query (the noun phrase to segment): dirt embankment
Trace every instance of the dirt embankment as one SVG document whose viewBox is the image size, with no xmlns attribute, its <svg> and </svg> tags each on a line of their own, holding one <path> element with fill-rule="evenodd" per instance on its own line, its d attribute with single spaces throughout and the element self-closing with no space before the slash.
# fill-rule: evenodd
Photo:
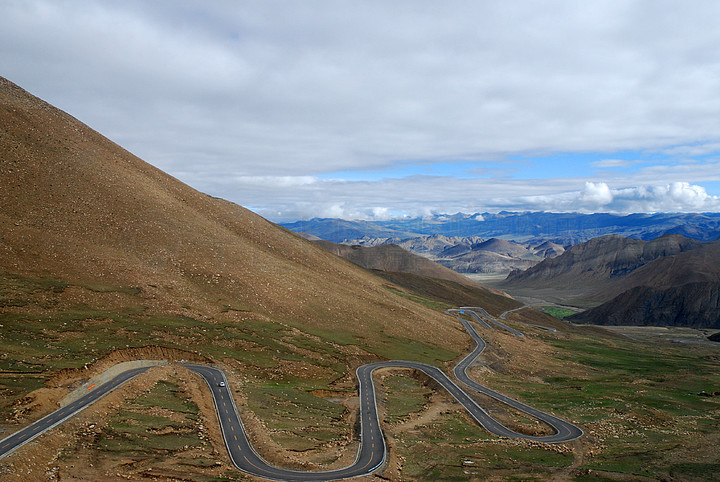
<svg viewBox="0 0 720 482">
<path fill-rule="evenodd" d="M 210 359 L 191 352 L 181 350 L 154 346 L 156 347 L 132 348 L 115 351 L 94 363 L 78 369 L 61 369 L 46 382 L 46 387 L 34 391 L 13 403 L 12 417 L 6 421 L 14 426 L 11 432 L 25 426 L 39 419 L 57 409 L 61 400 L 88 380 L 100 374 L 119 363 L 144 359 L 167 360 L 171 363 L 185 362 L 212 363 Z"/>
<path fill-rule="evenodd" d="M 116 350 L 96 362 L 81 369 L 64 369 L 57 372 L 47 383 L 49 387 L 56 387 L 67 386 L 81 380 L 92 378 L 119 363 L 143 359 L 160 360 L 166 360 L 170 363 L 191 362 L 208 364 L 214 362 L 209 358 L 192 352 L 159 346 L 150 346 L 139 348 L 132 348 Z"/>
<path fill-rule="evenodd" d="M 203 380 L 185 368 L 174 365 L 154 368 L 138 376 L 101 399 L 66 422 L 48 432 L 35 441 L 19 449 L 14 453 L 0 461 L 0 478 L 10 481 L 45 480 L 119 480 L 123 479 L 148 480 L 157 478 L 153 472 L 159 467 L 165 467 L 172 472 L 172 466 L 178 462 L 174 457 L 189 458 L 194 456 L 217 461 L 214 465 L 202 469 L 196 476 L 222 476 L 231 466 L 221 434 L 212 398 Z M 143 463 L 142 458 L 131 454 L 121 458 L 99 452 L 96 443 L 99 436 L 108 430 L 108 421 L 127 405 L 128 401 L 148 392 L 161 380 L 171 380 L 179 385 L 183 393 L 200 408 L 197 437 L 210 443 L 167 455 L 168 461 L 158 459 L 151 465 Z M 174 480 L 169 472 L 169 480 Z"/>
</svg>

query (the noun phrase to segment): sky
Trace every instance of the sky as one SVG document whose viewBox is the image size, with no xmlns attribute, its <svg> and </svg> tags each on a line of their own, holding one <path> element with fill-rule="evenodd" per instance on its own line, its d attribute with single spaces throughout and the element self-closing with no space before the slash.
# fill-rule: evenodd
<svg viewBox="0 0 720 482">
<path fill-rule="evenodd" d="M 203 192 L 233 201 L 277 222 L 318 217 L 373 219 L 461 212 L 533 211 L 578 212 L 720 212 L 720 2 L 713 0 L 484 1 L 368 0 L 363 1 L 187 0 L 0 0 L 0 74 L 92 127 L 146 161 Z"/>
</svg>

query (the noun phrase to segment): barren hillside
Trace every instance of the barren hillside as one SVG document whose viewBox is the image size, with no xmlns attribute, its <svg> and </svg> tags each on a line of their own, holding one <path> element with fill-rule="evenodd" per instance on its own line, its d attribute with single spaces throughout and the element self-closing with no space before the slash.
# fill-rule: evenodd
<svg viewBox="0 0 720 482">
<path fill-rule="evenodd" d="M 210 320 L 216 317 L 241 319 L 238 311 L 227 311 L 226 306 L 240 307 L 244 315 L 330 329 L 339 324 L 357 333 L 374 332 L 409 337 L 452 350 L 466 342 L 460 328 L 448 329 L 446 317 L 394 296 L 373 276 L 334 257 L 309 242 L 235 204 L 202 194 L 136 157 L 67 114 L 38 99 L 5 79 L 0 80 L 0 228 L 0 272 L 35 279 L 53 278 L 69 283 L 131 287 L 139 290 L 148 310 Z"/>
<path fill-rule="evenodd" d="M 324 249 L 353 263 L 368 269 L 389 272 L 397 272 L 408 273 L 452 281 L 478 288 L 481 288 L 477 283 L 462 275 L 431 260 L 412 253 L 394 244 L 381 245 L 370 247 L 352 246 L 320 240 L 315 242 Z"/>
</svg>

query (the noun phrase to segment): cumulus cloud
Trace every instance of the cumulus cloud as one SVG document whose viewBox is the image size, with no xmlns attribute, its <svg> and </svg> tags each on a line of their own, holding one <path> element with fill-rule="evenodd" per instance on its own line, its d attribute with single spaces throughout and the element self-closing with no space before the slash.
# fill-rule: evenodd
<svg viewBox="0 0 720 482">
<path fill-rule="evenodd" d="M 595 206 L 597 208 L 610 204 L 613 200 L 613 194 L 607 184 L 602 182 L 597 183 L 591 182 L 586 182 L 585 187 L 579 197 L 579 201 L 585 205 Z"/>
<path fill-rule="evenodd" d="M 643 186 L 616 190 L 614 206 L 616 210 L 627 212 L 689 212 L 718 211 L 720 207 L 720 197 L 709 195 L 703 187 L 685 182 L 675 182 L 660 186 Z"/>
<path fill-rule="evenodd" d="M 703 187 L 685 182 L 673 182 L 669 184 L 631 187 L 613 189 L 605 183 L 597 183 L 587 182 L 583 191 L 568 192 L 546 195 L 524 197 L 525 205 L 532 210 L 592 212 L 636 213 L 641 212 L 714 212 L 720 210 L 720 196 L 709 195 Z"/>
<path fill-rule="evenodd" d="M 510 209 L 717 210 L 717 198 L 706 193 L 697 183 L 720 179 L 719 124 L 720 31 L 715 24 L 720 14 L 720 2 L 653 2 L 617 0 L 582 2 L 551 0 L 545 2 L 455 1 L 448 4 L 427 0 L 407 2 L 365 1 L 359 4 L 331 0 L 239 2 L 235 1 L 145 0 L 108 1 L 0 0 L 0 64 L 6 77 L 90 125 L 149 162 L 201 190 L 246 205 L 273 219 L 314 216 L 371 217 Z M 556 152 L 608 152 L 593 168 L 606 169 L 600 181 L 586 172 L 559 180 L 523 174 L 523 166 L 506 162 L 515 155 Z M 337 172 L 383 171 L 399 164 L 441 165 L 449 162 L 473 161 L 476 169 L 464 176 L 417 176 L 372 182 L 343 180 Z M 624 150 L 661 153 L 684 162 L 634 165 L 611 156 Z M 496 163 L 492 170 L 482 168 L 487 160 Z M 623 177 L 631 166 L 638 171 Z"/>
<path fill-rule="evenodd" d="M 241 197 L 240 203 L 275 221 L 288 221 L 318 217 L 335 217 L 349 219 L 384 220 L 399 217 L 424 217 L 441 213 L 477 213 L 503 211 L 602 212 L 628 213 L 639 212 L 701 212 L 720 211 L 720 197 L 711 195 L 701 186 L 687 182 L 671 182 L 666 184 L 623 187 L 613 187 L 611 183 L 560 179 L 552 179 L 541 183 L 533 180 L 460 179 L 440 176 L 414 176 L 410 178 L 380 180 L 375 182 L 319 179 L 312 182 L 284 182 L 286 187 L 279 190 L 274 182 L 262 184 L 255 178 L 246 178 L 246 184 L 228 183 L 225 197 Z M 263 198 L 267 203 L 253 203 Z"/>
</svg>

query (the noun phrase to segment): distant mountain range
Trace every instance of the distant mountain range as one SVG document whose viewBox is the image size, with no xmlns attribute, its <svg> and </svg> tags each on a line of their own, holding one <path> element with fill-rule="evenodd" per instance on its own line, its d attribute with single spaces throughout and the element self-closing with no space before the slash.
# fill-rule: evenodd
<svg viewBox="0 0 720 482">
<path fill-rule="evenodd" d="M 480 237 L 449 237 L 441 235 L 430 235 L 404 239 L 394 238 L 365 238 L 354 240 L 347 240 L 341 245 L 366 248 L 386 246 L 394 246 L 429 259 L 459 273 L 508 273 L 515 269 L 525 269 L 533 266 L 547 257 L 556 256 L 564 251 L 564 247 L 548 241 L 537 246 L 522 244 L 496 238 L 485 240 Z M 301 233 L 310 239 L 319 240 L 319 237 L 305 233 Z"/>
<path fill-rule="evenodd" d="M 525 290 L 545 294 L 552 293 L 570 305 L 591 306 L 590 310 L 568 317 L 572 321 L 596 324 L 619 325 L 689 326 L 699 328 L 720 328 L 720 241 L 702 242 L 679 235 L 667 235 L 651 241 L 636 240 L 610 234 L 570 248 L 554 259 L 548 259 L 525 271 L 513 271 L 499 287 L 517 294 Z"/>
<path fill-rule="evenodd" d="M 603 235 L 614 234 L 629 238 L 649 240 L 668 234 L 680 234 L 686 237 L 703 241 L 710 241 L 720 238 L 720 213 L 696 213 L 692 214 L 674 213 L 617 215 L 606 213 L 590 214 L 531 212 L 502 212 L 495 214 L 485 213 L 444 215 L 416 218 L 396 219 L 384 221 L 356 221 L 328 218 L 319 218 L 282 224 L 291 231 L 308 233 L 329 241 L 344 243 L 365 238 L 389 238 L 400 240 L 432 235 L 466 238 L 471 237 L 503 239 L 536 246 L 548 241 L 563 246 L 575 245 Z"/>
<path fill-rule="evenodd" d="M 409 273 L 433 278 L 442 279 L 468 285 L 478 286 L 474 281 L 452 270 L 421 256 L 412 253 L 394 244 L 389 244 L 370 247 L 345 245 L 317 239 L 315 243 L 330 252 L 366 269 L 387 272 L 398 272 Z"/>
<path fill-rule="evenodd" d="M 429 258 L 460 273 L 507 273 L 516 269 L 527 269 L 546 259 L 555 257 L 563 253 L 567 247 L 601 236 L 612 234 L 640 240 L 652 240 L 668 234 L 680 234 L 688 238 L 703 241 L 716 240 L 720 235 L 720 213 L 690 214 L 634 214 L 630 215 L 559 213 L 514 213 L 505 212 L 496 214 L 471 214 L 437 215 L 432 217 L 383 221 L 355 221 L 336 219 L 315 219 L 284 224 L 285 228 L 332 242 L 367 247 L 390 244 L 395 244 L 412 252 Z"/>
</svg>

